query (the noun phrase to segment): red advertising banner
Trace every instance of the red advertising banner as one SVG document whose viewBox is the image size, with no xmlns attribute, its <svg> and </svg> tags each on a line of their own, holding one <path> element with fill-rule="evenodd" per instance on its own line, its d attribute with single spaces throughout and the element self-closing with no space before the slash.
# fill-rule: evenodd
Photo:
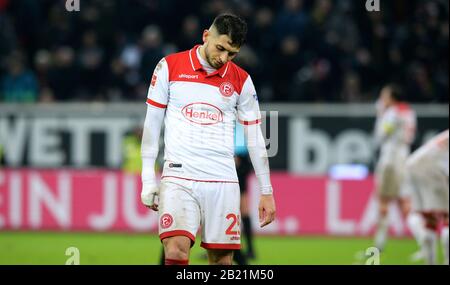
<svg viewBox="0 0 450 285">
<path fill-rule="evenodd" d="M 49 230 L 116 231 L 149 231 L 157 229 L 157 214 L 143 206 L 140 202 L 140 177 L 125 175 L 119 172 L 99 170 L 4 170 L 0 172 L 0 228 L 7 229 L 34 230 Z"/>
<path fill-rule="evenodd" d="M 259 194 L 255 177 L 251 177 L 251 207 L 254 227 L 257 232 L 264 233 L 289 234 L 301 234 L 338 235 L 357 236 L 365 236 L 372 235 L 375 229 L 378 205 L 374 191 L 374 179 L 370 176 L 366 178 L 357 180 L 335 180 L 325 176 L 309 177 L 291 175 L 284 173 L 275 173 L 271 176 L 276 203 L 276 221 L 262 229 L 258 226 L 258 218 L 257 206 Z M 391 204 L 389 213 L 390 233 L 396 236 L 403 236 L 409 234 L 406 227 L 406 223 L 397 204 Z"/>
<path fill-rule="evenodd" d="M 4 170 L 0 171 L 0 230 L 61 230 L 84 231 L 157 231 L 158 223 L 156 213 L 143 206 L 140 202 L 140 193 L 141 185 L 139 176 L 126 175 L 118 171 L 96 170 Z M 365 236 L 373 233 L 377 212 L 377 204 L 373 192 L 373 181 L 371 177 L 361 180 L 332 180 L 326 177 L 304 177 L 294 176 L 284 173 L 273 173 L 272 178 L 277 206 L 277 217 L 275 222 L 263 229 L 259 229 L 257 207 L 259 195 L 255 178 L 250 178 L 250 201 L 254 227 L 257 232 L 268 234 L 288 234 L 293 235 L 308 234 L 331 235 L 358 235 Z M 393 204 L 389 216 L 392 234 L 399 236 L 408 234 L 400 210 Z"/>
</svg>

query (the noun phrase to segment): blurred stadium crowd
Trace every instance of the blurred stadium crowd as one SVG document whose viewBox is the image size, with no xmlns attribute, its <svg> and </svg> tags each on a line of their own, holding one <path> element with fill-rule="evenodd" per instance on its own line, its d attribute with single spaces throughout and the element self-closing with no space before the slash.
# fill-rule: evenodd
<svg viewBox="0 0 450 285">
<path fill-rule="evenodd" d="M 226 11 L 233 11 L 246 19 L 249 25 L 248 39 L 236 61 L 250 73 L 263 102 L 365 102 L 373 100 L 382 84 L 394 80 L 405 86 L 408 101 L 417 102 L 449 102 L 448 72 L 449 0 L 407 0 L 381 1 L 381 12 L 366 12 L 365 1 L 357 0 L 257 0 L 81 0 L 81 12 L 66 12 L 64 0 L 0 0 L 0 102 L 105 101 L 144 101 L 153 69 L 161 57 L 170 53 L 187 49 L 201 42 L 202 32 L 217 14 Z"/>
</svg>

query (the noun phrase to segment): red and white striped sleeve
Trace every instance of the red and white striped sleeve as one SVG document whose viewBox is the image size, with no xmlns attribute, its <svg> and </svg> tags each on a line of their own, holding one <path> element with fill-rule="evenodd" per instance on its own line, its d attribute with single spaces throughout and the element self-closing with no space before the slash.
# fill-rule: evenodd
<svg viewBox="0 0 450 285">
<path fill-rule="evenodd" d="M 261 117 L 257 95 L 256 91 L 250 76 L 248 76 L 243 85 L 241 93 L 238 99 L 237 109 L 238 111 L 238 118 L 239 122 L 243 125 L 252 125 L 261 123 Z"/>
<path fill-rule="evenodd" d="M 148 91 L 146 104 L 163 109 L 167 107 L 168 98 L 169 90 L 168 92 L 169 80 L 169 74 L 168 65 L 164 57 L 159 62 L 155 68 L 153 73 Z"/>
</svg>

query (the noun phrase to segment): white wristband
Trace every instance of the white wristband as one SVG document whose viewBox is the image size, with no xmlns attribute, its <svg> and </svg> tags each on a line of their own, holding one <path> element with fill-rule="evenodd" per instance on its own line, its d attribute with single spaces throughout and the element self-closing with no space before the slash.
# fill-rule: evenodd
<svg viewBox="0 0 450 285">
<path fill-rule="evenodd" d="M 263 186 L 259 189 L 261 190 L 261 194 L 264 195 L 271 195 L 273 194 L 273 190 L 272 186 Z"/>
</svg>

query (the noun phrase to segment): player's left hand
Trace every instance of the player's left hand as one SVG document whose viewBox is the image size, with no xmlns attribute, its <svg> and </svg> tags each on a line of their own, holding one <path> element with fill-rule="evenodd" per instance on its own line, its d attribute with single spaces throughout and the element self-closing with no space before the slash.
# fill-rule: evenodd
<svg viewBox="0 0 450 285">
<path fill-rule="evenodd" d="M 147 207 L 155 211 L 158 211 L 158 202 L 159 188 L 158 186 L 153 184 L 147 185 L 143 184 L 142 190 L 141 193 L 141 202 Z"/>
<path fill-rule="evenodd" d="M 275 206 L 275 202 L 274 198 L 272 194 L 268 195 L 261 195 L 260 199 L 259 208 L 258 207 L 259 212 L 259 216 L 260 226 L 263 227 L 271 223 L 275 218 L 275 214 L 276 210 Z"/>
</svg>

